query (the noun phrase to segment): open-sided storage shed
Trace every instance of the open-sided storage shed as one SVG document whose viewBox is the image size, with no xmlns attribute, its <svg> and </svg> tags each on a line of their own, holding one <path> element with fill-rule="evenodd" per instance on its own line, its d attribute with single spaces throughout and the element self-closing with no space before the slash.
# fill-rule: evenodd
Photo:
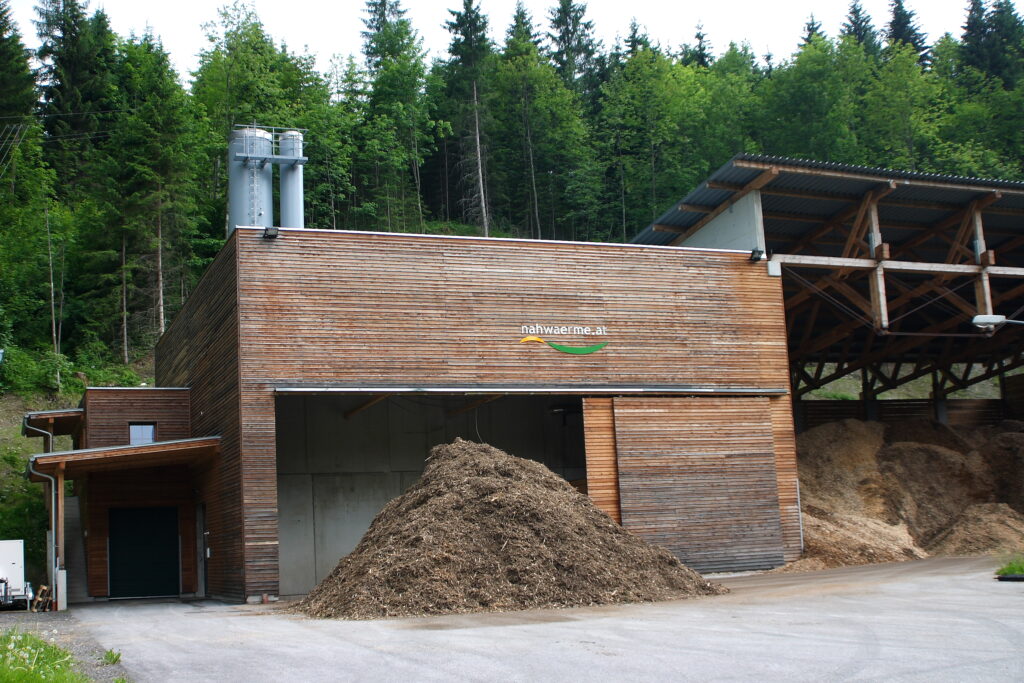
<svg viewBox="0 0 1024 683">
<path fill-rule="evenodd" d="M 995 420 L 1013 413 L 1004 393 L 1004 401 L 960 404 L 945 400 L 950 393 L 1000 377 L 1024 365 L 1024 325 L 980 329 L 970 324 L 973 316 L 997 313 L 1014 320 L 1024 314 L 1024 183 L 873 168 L 768 156 L 740 155 L 733 158 L 640 233 L 633 242 L 645 244 L 736 248 L 757 253 L 782 276 L 791 374 L 797 417 L 812 422 L 823 407 L 822 418 L 855 417 L 886 420 L 925 417 L 966 422 Z M 834 406 L 799 399 L 833 381 L 852 374 L 861 379 L 861 399 Z M 911 403 L 877 402 L 878 395 L 920 378 L 931 378 L 931 399 Z"/>
</svg>

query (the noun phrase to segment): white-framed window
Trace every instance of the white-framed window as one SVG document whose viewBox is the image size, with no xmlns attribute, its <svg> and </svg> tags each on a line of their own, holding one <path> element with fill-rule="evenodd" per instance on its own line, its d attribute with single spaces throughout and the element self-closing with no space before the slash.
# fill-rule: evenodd
<svg viewBox="0 0 1024 683">
<path fill-rule="evenodd" d="M 155 433 L 156 423 L 131 423 L 129 426 L 129 445 L 143 445 L 155 442 Z"/>
</svg>

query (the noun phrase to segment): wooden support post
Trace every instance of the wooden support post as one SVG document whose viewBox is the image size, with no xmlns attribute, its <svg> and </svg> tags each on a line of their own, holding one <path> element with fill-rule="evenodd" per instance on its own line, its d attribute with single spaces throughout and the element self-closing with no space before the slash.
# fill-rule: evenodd
<svg viewBox="0 0 1024 683">
<path fill-rule="evenodd" d="M 987 250 L 983 227 L 982 210 L 974 210 L 973 215 L 974 247 L 975 261 L 978 265 L 983 265 L 983 255 Z"/>
<path fill-rule="evenodd" d="M 878 421 L 879 419 L 877 395 L 869 379 L 869 371 L 867 367 L 861 367 L 861 400 L 864 406 L 865 421 Z"/>
<path fill-rule="evenodd" d="M 54 422 L 53 418 L 48 418 L 47 423 L 47 428 L 43 446 L 44 453 L 49 453 L 53 452 L 53 442 Z"/>
<path fill-rule="evenodd" d="M 987 272 L 983 271 L 977 277 L 974 285 L 976 306 L 978 315 L 991 315 L 993 311 L 992 297 L 989 276 Z"/>
<path fill-rule="evenodd" d="M 874 322 L 875 329 L 883 333 L 889 329 L 889 317 L 885 280 L 884 267 L 880 262 L 875 268 L 869 279 L 873 322 Z"/>
<path fill-rule="evenodd" d="M 948 425 L 948 410 L 946 400 L 946 394 L 939 377 L 939 373 L 932 371 L 932 390 L 933 412 L 934 419 L 938 422 Z"/>
<path fill-rule="evenodd" d="M 57 527 L 56 531 L 55 546 L 57 550 L 56 565 L 58 569 L 64 569 L 65 545 L 64 537 L 65 525 L 65 465 L 62 461 L 57 468 L 56 477 L 57 499 L 57 508 L 55 516 Z"/>
</svg>

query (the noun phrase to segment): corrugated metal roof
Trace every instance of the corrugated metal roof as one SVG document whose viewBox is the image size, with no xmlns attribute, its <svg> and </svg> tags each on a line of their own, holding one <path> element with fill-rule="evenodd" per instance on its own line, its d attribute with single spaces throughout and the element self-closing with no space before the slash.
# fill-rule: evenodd
<svg viewBox="0 0 1024 683">
<path fill-rule="evenodd" d="M 685 229 L 693 226 L 707 214 L 703 211 L 683 211 L 682 204 L 714 208 L 729 200 L 736 191 L 725 186 L 742 187 L 758 177 L 767 165 L 780 168 L 779 176 L 762 192 L 762 205 L 766 214 L 765 226 L 768 232 L 800 236 L 799 222 L 773 217 L 767 214 L 795 214 L 823 220 L 843 208 L 843 204 L 857 201 L 881 182 L 894 181 L 899 185 L 879 204 L 882 222 L 926 225 L 936 222 L 967 204 L 980 194 L 994 190 L 1003 191 L 1003 195 L 991 208 L 1024 209 L 1024 182 L 906 171 L 765 155 L 740 154 L 734 157 L 634 237 L 633 244 L 669 245 L 679 234 L 654 229 L 655 224 Z M 1010 229 L 1021 224 L 1021 220 L 987 213 L 986 224 L 994 227 Z M 893 206 L 898 202 L 943 204 L 947 209 L 922 206 Z M 818 227 L 808 220 L 803 226 L 803 233 Z M 807 173 L 803 170 L 825 170 L 825 175 Z"/>
</svg>

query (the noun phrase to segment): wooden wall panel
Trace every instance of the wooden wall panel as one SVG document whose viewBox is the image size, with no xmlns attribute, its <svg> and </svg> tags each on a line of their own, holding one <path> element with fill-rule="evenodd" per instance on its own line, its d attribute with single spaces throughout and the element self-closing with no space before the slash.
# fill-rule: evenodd
<svg viewBox="0 0 1024 683">
<path fill-rule="evenodd" d="M 147 469 L 136 469 L 90 474 L 83 490 L 86 503 L 83 518 L 87 532 L 85 543 L 88 594 L 93 597 L 106 597 L 108 593 L 108 550 L 109 512 L 111 508 L 178 507 L 182 593 L 194 593 L 197 589 L 197 574 L 194 477 L 187 466 Z"/>
<path fill-rule="evenodd" d="M 585 452 L 586 456 L 587 492 L 594 504 L 618 523 L 622 523 L 619 496 L 619 479 L 615 439 L 615 425 L 612 398 L 583 398 Z"/>
<path fill-rule="evenodd" d="M 771 415 L 780 517 L 785 560 L 788 562 L 797 560 L 803 551 L 803 539 L 799 492 L 796 441 L 790 396 L 769 398 Z"/>
<path fill-rule="evenodd" d="M 780 279 L 767 276 L 765 264 L 750 263 L 746 254 L 614 245 L 440 238 L 428 236 L 317 231 L 282 231 L 278 240 L 263 240 L 260 231 L 238 230 L 243 390 L 265 386 L 402 386 L 573 385 L 581 388 L 611 385 L 788 389 L 786 342 Z M 566 355 L 538 343 L 521 343 L 523 324 L 607 327 L 607 336 L 539 335 L 551 341 L 579 345 L 609 342 L 602 351 L 588 355 Z"/>
<path fill-rule="evenodd" d="M 235 239 L 231 237 L 222 249 L 156 347 L 156 382 L 163 386 L 190 387 L 192 436 L 221 436 L 219 459 L 196 476 L 200 499 L 205 504 L 211 557 L 207 560 L 208 593 L 212 596 L 238 600 L 245 598 L 243 500 L 245 493 L 240 453 L 237 273 L 237 252 Z"/>
<path fill-rule="evenodd" d="M 783 564 L 784 554 L 773 443 L 773 421 L 768 397 L 633 398 L 625 397 L 614 399 L 622 519 L 625 527 L 674 552 L 683 562 L 700 571 L 728 571 L 769 568 Z"/>
<path fill-rule="evenodd" d="M 84 394 L 85 421 L 82 448 L 90 448 L 129 445 L 129 423 L 156 423 L 155 441 L 166 441 L 191 437 L 189 391 L 185 389 L 153 388 L 90 388 Z"/>
</svg>

